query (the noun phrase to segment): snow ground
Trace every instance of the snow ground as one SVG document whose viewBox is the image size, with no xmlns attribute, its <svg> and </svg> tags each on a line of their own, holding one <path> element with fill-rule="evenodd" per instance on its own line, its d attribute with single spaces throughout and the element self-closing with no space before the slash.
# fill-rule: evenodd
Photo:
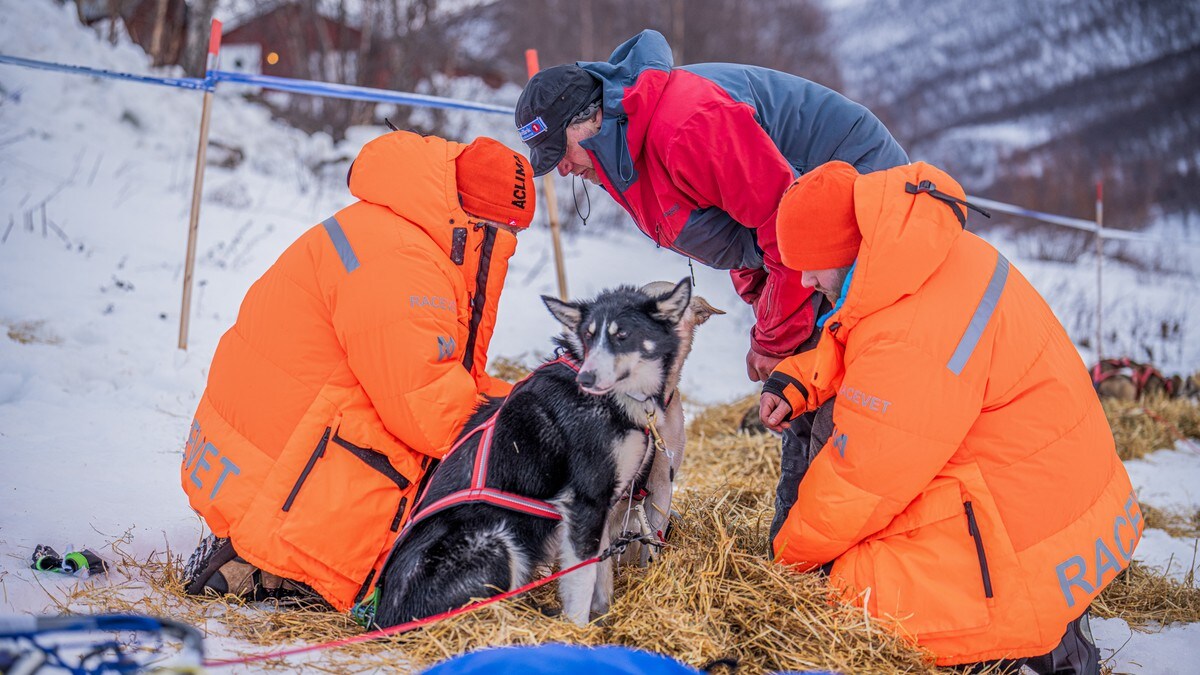
<svg viewBox="0 0 1200 675">
<path fill-rule="evenodd" d="M 325 135 L 308 136 L 272 122 L 266 112 L 228 94 L 215 96 L 211 139 L 244 149 L 246 161 L 231 170 L 210 165 L 206 173 L 188 351 L 177 350 L 182 270 L 200 104 L 198 93 L 0 66 L 0 459 L 0 613 L 54 612 L 52 593 L 60 595 L 77 581 L 37 574 L 27 568 L 28 555 L 38 543 L 97 548 L 129 533 L 128 553 L 142 559 L 168 545 L 176 552 L 188 552 L 201 532 L 178 487 L 178 457 L 218 339 L 232 322 L 246 289 L 299 233 L 348 203 L 344 162 L 318 174 L 306 167 L 354 153 L 380 129 L 359 129 L 337 146 Z M 1160 322 L 1178 322 L 1181 334 L 1154 342 L 1173 370 L 1200 363 L 1200 324 L 1197 278 L 1160 274 L 1148 285 L 1144 273 L 1106 262 L 1106 315 L 1112 326 L 1142 326 L 1117 339 L 1153 341 Z M 73 9 L 42 0 L 0 0 L 0 44 L 12 55 L 148 74 L 143 54 L 127 44 L 111 47 L 74 23 Z M 698 292 L 728 313 L 700 329 L 683 388 L 695 403 L 726 402 L 756 390 L 744 376 L 743 355 L 752 313 L 736 298 L 724 273 L 696 267 Z M 556 292 L 550 242 L 544 227 L 522 234 L 502 303 L 492 354 L 533 361 L 547 352 L 556 326 L 537 296 Z M 564 241 L 572 295 L 589 295 L 614 284 L 679 279 L 689 274 L 687 263 L 628 228 L 606 232 L 589 231 Z M 1200 660 L 1200 626 L 1173 627 L 1156 634 L 1130 633 L 1123 620 L 1097 622 L 1097 636 L 1121 672 L 1169 672 Z M 1014 238 L 996 243 L 1044 293 L 1072 334 L 1088 330 L 1095 274 L 1087 260 L 1068 265 L 1031 260 L 1028 242 Z M 1200 458 L 1182 446 L 1130 464 L 1131 475 L 1148 504 L 1200 508 Z M 1193 544 L 1151 530 L 1137 553 L 1149 564 L 1193 564 Z M 484 132 L 521 147 L 505 116 L 463 115 L 464 140 Z M 458 95 L 479 100 L 485 95 L 476 83 L 455 84 Z M 240 647 L 231 639 L 216 637 L 208 645 L 216 654 Z M 517 96 L 511 87 L 488 96 L 510 104 Z"/>
</svg>

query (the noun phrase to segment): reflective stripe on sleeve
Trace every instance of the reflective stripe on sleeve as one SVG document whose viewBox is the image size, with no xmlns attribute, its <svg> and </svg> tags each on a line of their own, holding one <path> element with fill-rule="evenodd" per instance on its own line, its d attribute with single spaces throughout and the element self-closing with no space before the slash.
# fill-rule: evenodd
<svg viewBox="0 0 1200 675">
<path fill-rule="evenodd" d="M 345 268 L 348 273 L 355 271 L 359 265 L 357 258 L 342 228 L 335 217 L 330 217 L 322 223 L 326 230 Z"/>
<path fill-rule="evenodd" d="M 995 309 L 1005 286 L 1010 264 L 1004 256 L 998 253 L 996 265 L 985 292 L 953 354 L 946 366 L 956 375 L 960 375 L 975 348 Z"/>
</svg>

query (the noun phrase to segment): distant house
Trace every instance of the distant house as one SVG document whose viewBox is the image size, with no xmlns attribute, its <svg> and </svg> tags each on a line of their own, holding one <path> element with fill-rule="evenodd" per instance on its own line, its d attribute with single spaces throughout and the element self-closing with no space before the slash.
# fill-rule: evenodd
<svg viewBox="0 0 1200 675">
<path fill-rule="evenodd" d="M 86 25 L 93 25 L 98 22 L 118 18 L 123 22 L 131 40 L 143 48 L 153 59 L 155 65 L 179 64 L 185 46 L 189 10 L 184 0 L 77 0 L 76 6 L 80 20 Z"/>
<path fill-rule="evenodd" d="M 261 74 L 284 77 L 353 82 L 357 68 L 356 57 L 363 36 L 359 29 L 291 1 L 282 0 L 271 3 L 259 3 L 253 12 L 226 23 L 223 31 L 220 69 L 248 74 Z"/>
</svg>

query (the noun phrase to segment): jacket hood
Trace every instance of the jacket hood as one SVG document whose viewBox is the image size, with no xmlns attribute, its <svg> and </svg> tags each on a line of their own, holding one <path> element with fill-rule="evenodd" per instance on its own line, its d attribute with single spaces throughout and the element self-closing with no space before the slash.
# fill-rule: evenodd
<svg viewBox="0 0 1200 675">
<path fill-rule="evenodd" d="M 851 284 L 841 309 L 832 318 L 848 328 L 863 318 L 917 291 L 944 262 L 963 229 L 947 203 L 927 193 L 909 193 L 907 185 L 917 186 L 928 180 L 940 191 L 963 200 L 966 194 L 959 184 L 943 171 L 923 162 L 916 163 L 860 176 L 854 184 L 855 213 L 863 236 Z"/>
<path fill-rule="evenodd" d="M 607 62 L 576 62 L 579 66 L 603 83 L 603 119 L 599 133 L 579 144 L 596 156 L 613 185 L 623 192 L 637 179 L 634 164 L 641 151 L 651 115 L 636 115 L 641 110 L 652 110 L 657 107 L 673 66 L 673 55 L 664 36 L 655 30 L 645 30 L 615 49 Z M 637 121 L 630 125 L 631 118 Z"/>
<path fill-rule="evenodd" d="M 376 138 L 365 145 L 352 165 L 349 180 L 350 191 L 358 199 L 385 207 L 427 233 L 434 242 L 450 256 L 453 245 L 453 229 L 465 227 L 469 217 L 459 204 L 454 161 L 467 145 L 433 136 L 422 136 L 408 131 L 395 131 Z"/>
</svg>

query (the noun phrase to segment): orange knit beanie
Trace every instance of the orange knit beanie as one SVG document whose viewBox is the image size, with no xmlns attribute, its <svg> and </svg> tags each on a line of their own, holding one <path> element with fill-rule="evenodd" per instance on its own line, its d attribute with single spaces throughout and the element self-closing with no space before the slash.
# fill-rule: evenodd
<svg viewBox="0 0 1200 675">
<path fill-rule="evenodd" d="M 795 270 L 808 271 L 832 269 L 851 265 L 857 257 L 862 236 L 855 217 L 853 184 L 859 175 L 852 165 L 839 161 L 831 161 L 796 179 L 783 195 L 777 214 L 777 239 L 781 257 L 785 265 Z"/>
<path fill-rule="evenodd" d="M 466 147 L 456 159 L 456 183 L 463 210 L 475 217 L 519 228 L 529 227 L 535 209 L 535 193 L 532 169 L 527 159 L 498 141 L 487 137 L 480 137 Z"/>
</svg>

